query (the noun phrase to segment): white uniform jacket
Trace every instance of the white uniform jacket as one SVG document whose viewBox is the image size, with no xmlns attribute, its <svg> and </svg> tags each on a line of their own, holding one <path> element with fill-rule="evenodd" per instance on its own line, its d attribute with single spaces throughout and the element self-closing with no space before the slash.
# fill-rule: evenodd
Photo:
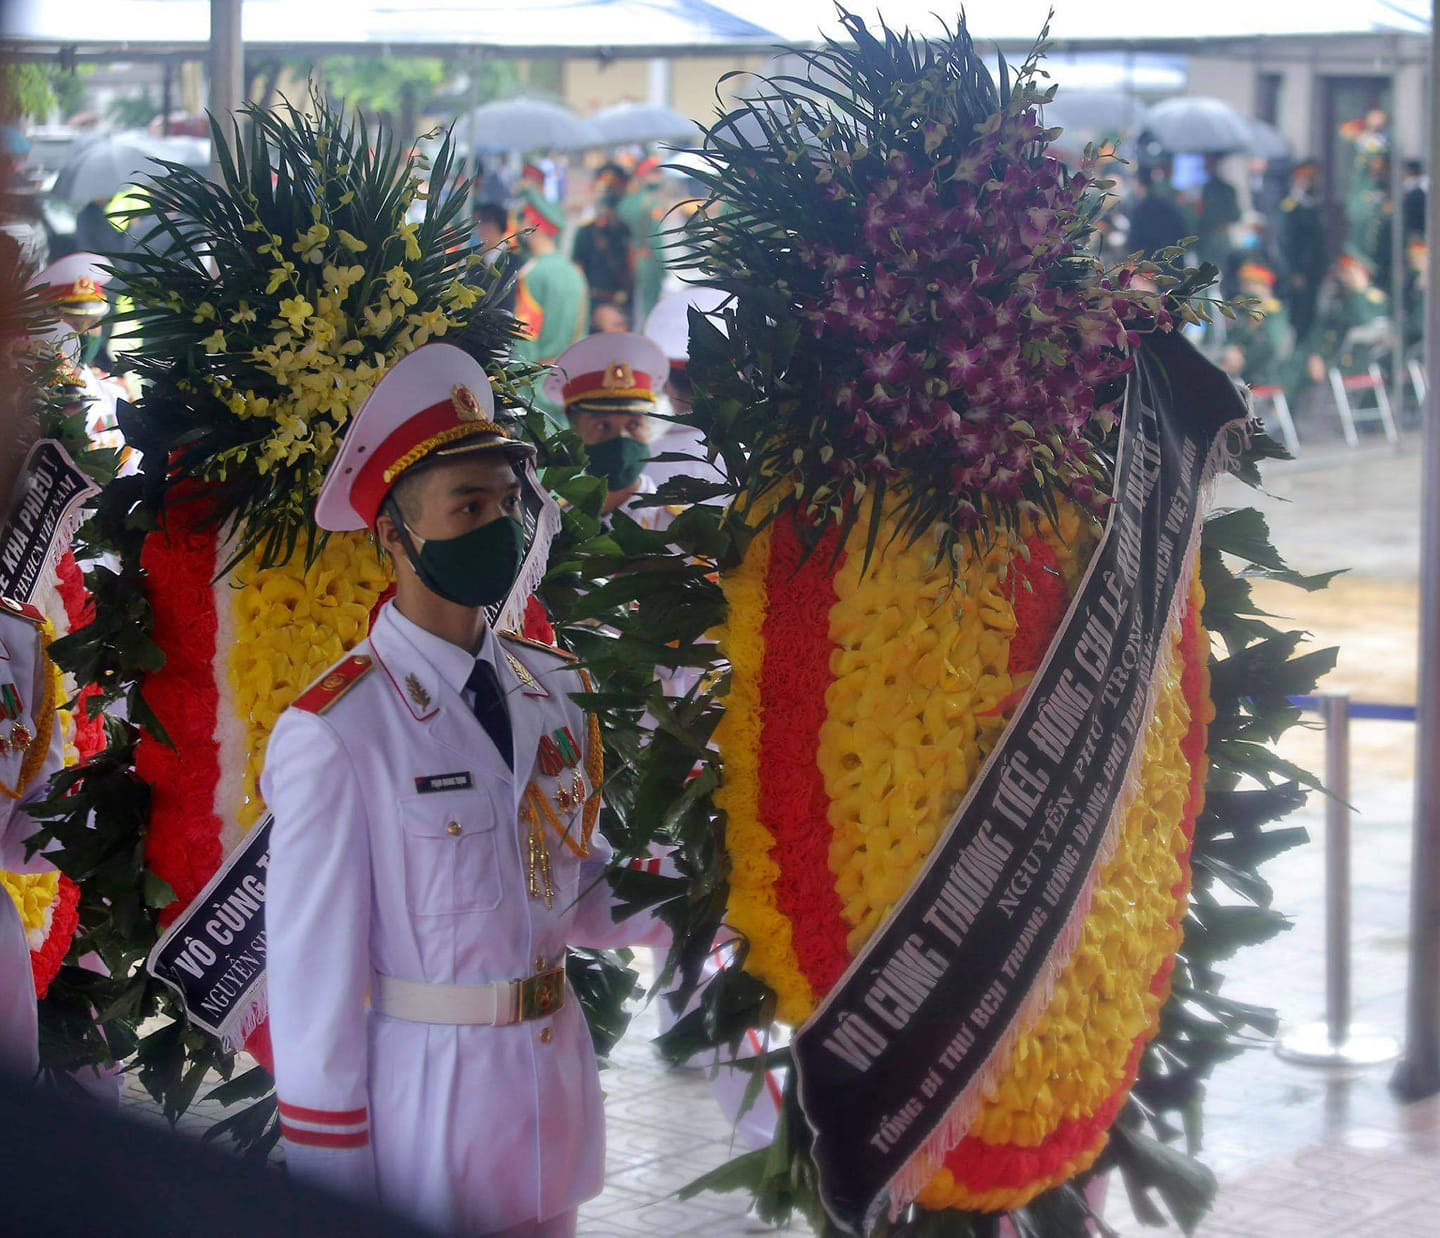
<svg viewBox="0 0 1440 1238">
<path fill-rule="evenodd" d="M 551 906 L 530 894 L 525 796 L 543 794 L 578 844 L 583 812 L 573 792 L 597 795 L 588 756 L 553 776 L 554 752 L 536 760 L 544 744 L 587 746 L 586 718 L 569 696 L 586 688 L 565 655 L 489 634 L 483 647 L 508 701 L 513 737 L 514 775 L 461 695 L 473 658 L 405 620 L 391 603 L 378 616 L 372 634 L 296 705 L 346 679 L 335 700 L 314 713 L 294 706 L 282 716 L 270 740 L 261 788 L 274 818 L 266 902 L 269 1007 L 278 1100 L 290 1165 L 304 1176 L 377 1201 L 444 1232 L 481 1233 L 562 1214 L 603 1189 L 603 1115 L 597 1068 L 585 1020 L 572 992 L 555 1016 L 502 1026 L 426 1024 L 389 1017 L 366 1008 L 371 973 L 429 984 L 474 985 L 516 979 L 562 965 L 567 944 L 602 947 L 665 940 L 653 920 L 615 923 L 604 870 L 610 851 L 597 833 L 583 859 L 547 824 L 554 893 Z"/>
<path fill-rule="evenodd" d="M 0 598 L 0 868 L 12 872 L 38 872 L 52 867 L 39 852 L 27 858 L 24 843 L 37 829 L 26 806 L 45 796 L 49 780 L 63 766 L 63 737 L 55 713 L 50 663 L 43 650 L 43 620 L 36 609 Z M 29 1077 L 37 1068 L 36 1000 L 29 948 L 20 916 L 10 895 L 0 890 L 0 1069 Z"/>
</svg>

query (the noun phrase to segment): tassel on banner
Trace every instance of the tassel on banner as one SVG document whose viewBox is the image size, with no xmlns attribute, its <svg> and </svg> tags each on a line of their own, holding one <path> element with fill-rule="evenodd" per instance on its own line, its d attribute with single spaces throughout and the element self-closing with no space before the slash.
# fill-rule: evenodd
<svg viewBox="0 0 1440 1238">
<path fill-rule="evenodd" d="M 488 616 L 495 631 L 520 631 L 523 625 L 526 603 L 539 586 L 548 569 L 550 547 L 561 523 L 559 504 L 542 486 L 531 461 L 526 461 L 522 475 L 523 495 L 522 500 L 527 536 L 527 551 L 509 595 L 494 613 Z"/>
</svg>

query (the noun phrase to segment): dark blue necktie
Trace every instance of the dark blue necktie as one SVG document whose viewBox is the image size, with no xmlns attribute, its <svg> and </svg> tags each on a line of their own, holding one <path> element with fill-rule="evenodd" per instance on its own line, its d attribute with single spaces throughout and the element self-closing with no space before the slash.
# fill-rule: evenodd
<svg viewBox="0 0 1440 1238">
<path fill-rule="evenodd" d="M 465 686 L 474 693 L 473 713 L 501 754 L 508 768 L 513 769 L 513 746 L 510 719 L 495 669 L 489 661 L 477 659 Z"/>
</svg>

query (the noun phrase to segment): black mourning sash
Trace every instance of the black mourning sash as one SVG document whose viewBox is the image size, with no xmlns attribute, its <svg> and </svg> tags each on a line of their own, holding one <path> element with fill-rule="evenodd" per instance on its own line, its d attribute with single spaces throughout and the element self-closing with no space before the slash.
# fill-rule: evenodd
<svg viewBox="0 0 1440 1238">
<path fill-rule="evenodd" d="M 972 1122 L 984 1082 L 1044 991 L 1044 979 L 1065 963 L 1090 900 L 1090 879 L 1110 826 L 1127 802 L 1154 704 L 1152 686 L 1172 633 L 1171 621 L 1186 593 L 1199 533 L 1203 486 L 1225 454 L 1225 431 L 1243 424 L 1245 406 L 1233 384 L 1179 335 L 1147 336 L 1129 380 L 1121 424 L 1115 503 L 1078 593 L 1021 705 L 909 892 L 793 1041 L 799 1101 L 812 1130 L 822 1200 L 837 1224 L 849 1231 L 870 1228 L 887 1205 L 895 1211 L 911 1200 Z"/>
<path fill-rule="evenodd" d="M 83 504 L 99 489 L 86 477 L 57 440 L 43 438 L 30 450 L 19 478 L 14 505 L 0 533 L 0 594 L 24 602 L 29 602 L 55 560 L 62 555 L 83 517 Z"/>
<path fill-rule="evenodd" d="M 237 1050 L 268 1014 L 265 984 L 266 944 L 264 902 L 269 839 L 273 817 L 267 816 L 248 833 L 205 886 L 159 940 L 147 959 L 147 970 L 170 987 L 178 997 L 190 1022 Z"/>
</svg>

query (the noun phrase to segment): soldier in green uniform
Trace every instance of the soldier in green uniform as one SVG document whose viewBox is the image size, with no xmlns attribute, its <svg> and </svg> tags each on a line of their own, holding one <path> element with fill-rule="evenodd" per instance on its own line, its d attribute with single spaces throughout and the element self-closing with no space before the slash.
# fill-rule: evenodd
<svg viewBox="0 0 1440 1238">
<path fill-rule="evenodd" d="M 516 356 L 525 361 L 547 364 L 585 334 L 589 295 L 585 277 L 579 268 L 559 250 L 557 241 L 564 218 L 558 207 L 544 198 L 532 184 L 521 186 L 520 226 L 528 231 L 525 240 L 530 254 L 518 273 L 515 308 L 524 336 L 515 346 Z M 563 421 L 560 409 L 539 398 L 537 402 L 560 425 Z"/>
<path fill-rule="evenodd" d="M 1315 160 L 1304 160 L 1292 169 L 1289 195 L 1280 204 L 1280 214 L 1276 230 L 1282 267 L 1285 274 L 1282 296 L 1298 338 L 1305 338 L 1313 328 L 1317 298 L 1328 264 L 1323 216 L 1315 190 L 1318 165 Z"/>
<path fill-rule="evenodd" d="M 1289 317 L 1284 306 L 1274 295 L 1276 276 L 1273 270 L 1257 262 L 1246 262 L 1240 267 L 1237 276 L 1240 294 L 1255 299 L 1258 303 L 1254 308 L 1265 316 L 1258 320 L 1245 313 L 1229 325 L 1225 347 L 1220 358 L 1221 368 L 1253 387 L 1288 386 L 1289 363 L 1293 350 L 1293 338 Z"/>
<path fill-rule="evenodd" d="M 1382 291 L 1374 287 L 1369 266 L 1361 256 L 1347 251 L 1337 259 L 1334 268 L 1332 294 L 1322 307 L 1318 321 L 1307 346 L 1307 374 L 1312 383 L 1324 382 L 1328 366 L 1336 365 L 1345 376 L 1366 372 L 1378 345 L 1383 343 L 1383 324 L 1389 320 L 1389 300 Z"/>
<path fill-rule="evenodd" d="M 661 194 L 662 178 L 659 159 L 651 155 L 637 167 L 632 188 L 619 204 L 616 212 L 630 230 L 634 292 L 632 311 L 632 325 L 639 330 L 650 310 L 658 299 L 665 269 L 659 253 L 662 243 L 662 222 L 665 210 Z"/>
<path fill-rule="evenodd" d="M 1381 108 L 1371 108 L 1363 120 L 1346 122 L 1341 128 L 1341 135 L 1350 145 L 1351 165 L 1345 191 L 1345 211 L 1347 223 L 1346 248 L 1372 262 L 1376 254 L 1383 216 L 1389 209 L 1389 144 L 1386 113 Z"/>
</svg>

